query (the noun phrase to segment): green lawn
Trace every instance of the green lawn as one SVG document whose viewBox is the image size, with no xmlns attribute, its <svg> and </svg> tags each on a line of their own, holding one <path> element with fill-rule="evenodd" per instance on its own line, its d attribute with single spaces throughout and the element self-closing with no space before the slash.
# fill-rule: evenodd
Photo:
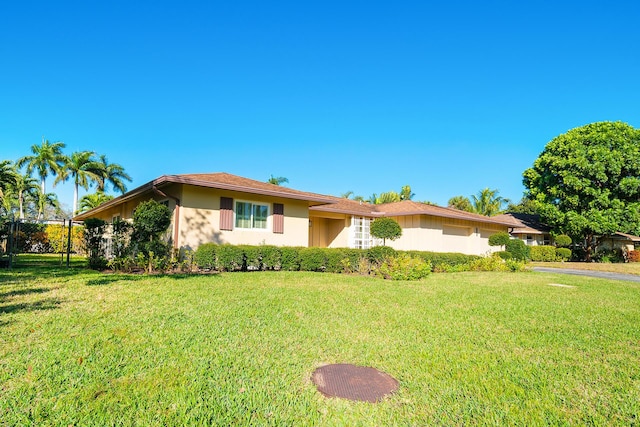
<svg viewBox="0 0 640 427">
<path fill-rule="evenodd" d="M 540 273 L 471 273 L 435 274 L 421 282 L 392 282 L 362 277 L 316 273 L 276 272 L 190 276 L 152 276 L 103 274 L 76 269 L 29 269 L 0 272 L 0 425 L 108 426 L 113 425 L 312 425 L 335 426 L 438 425 L 638 425 L 640 413 L 640 284 Z M 351 363 L 378 368 L 397 378 L 400 391 L 377 404 L 322 398 L 309 379 L 318 366 L 328 363 Z"/>
</svg>

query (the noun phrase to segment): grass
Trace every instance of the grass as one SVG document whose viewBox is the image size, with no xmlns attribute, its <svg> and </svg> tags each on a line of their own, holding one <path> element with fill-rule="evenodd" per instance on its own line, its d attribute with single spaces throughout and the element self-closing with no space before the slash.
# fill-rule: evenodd
<svg viewBox="0 0 640 427">
<path fill-rule="evenodd" d="M 575 262 L 537 262 L 535 263 L 530 263 L 531 266 L 536 266 L 554 268 L 560 268 L 606 272 L 610 272 L 626 274 L 640 275 L 640 263 L 635 262 L 629 263 L 597 263 Z"/>
<path fill-rule="evenodd" d="M 637 425 L 640 414 L 640 286 L 635 283 L 541 273 L 470 273 L 436 274 L 420 282 L 392 282 L 362 277 L 318 273 L 274 272 L 196 276 L 155 276 L 104 274 L 76 269 L 18 269 L 0 272 L 0 425 L 71 425 L 94 426 L 129 425 L 319 425 L 336 426 L 411 425 Z M 400 391 L 377 404 L 323 398 L 309 380 L 314 369 L 326 363 L 351 363 L 379 368 L 399 380 Z"/>
</svg>

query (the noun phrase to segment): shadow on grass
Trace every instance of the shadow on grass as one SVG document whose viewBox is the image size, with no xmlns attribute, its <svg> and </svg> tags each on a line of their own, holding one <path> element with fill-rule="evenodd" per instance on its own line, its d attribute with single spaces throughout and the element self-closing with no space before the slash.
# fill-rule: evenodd
<svg viewBox="0 0 640 427">
<path fill-rule="evenodd" d="M 85 285 L 90 286 L 101 286 L 108 285 L 115 282 L 124 281 L 138 281 L 144 279 L 145 277 L 144 275 L 124 274 L 102 274 L 97 277 L 91 278 L 86 281 Z"/>
<path fill-rule="evenodd" d="M 32 288 L 18 289 L 11 291 L 4 292 L 0 292 L 0 302 L 5 299 L 16 296 L 35 294 L 38 294 L 50 291 L 50 288 L 37 287 L 39 288 Z"/>
<path fill-rule="evenodd" d="M 0 314 L 8 314 L 22 311 L 27 312 L 35 311 L 50 310 L 58 308 L 62 302 L 61 300 L 53 298 L 50 298 L 38 301 L 29 303 L 22 303 L 5 305 L 0 307 Z"/>
</svg>

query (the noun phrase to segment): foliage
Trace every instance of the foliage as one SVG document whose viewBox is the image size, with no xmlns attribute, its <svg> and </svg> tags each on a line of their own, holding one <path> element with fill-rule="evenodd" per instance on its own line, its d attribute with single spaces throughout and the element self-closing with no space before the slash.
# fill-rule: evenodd
<svg viewBox="0 0 640 427">
<path fill-rule="evenodd" d="M 300 257 L 300 269 L 304 271 L 325 271 L 327 261 L 326 257 L 325 252 L 322 248 L 312 247 L 300 249 L 299 253 Z"/>
<path fill-rule="evenodd" d="M 242 247 L 228 244 L 219 245 L 216 252 L 217 258 L 216 269 L 220 271 L 238 271 L 243 270 L 245 263 L 245 254 Z"/>
<path fill-rule="evenodd" d="M 541 218 L 556 231 L 575 237 L 574 241 L 584 242 L 586 259 L 590 260 L 597 245 L 593 243 L 596 237 L 618 232 L 623 232 L 636 235 L 640 234 L 640 131 L 622 122 L 597 122 L 571 130 L 551 140 L 531 167 L 524 172 L 524 184 L 527 189 L 527 197 L 535 200 L 540 209 Z"/>
<path fill-rule="evenodd" d="M 281 248 L 276 246 L 268 245 L 263 245 L 260 247 L 261 253 L 261 257 L 262 265 L 264 270 L 280 270 L 282 263 L 282 255 Z"/>
<path fill-rule="evenodd" d="M 104 193 L 99 191 L 92 194 L 88 194 L 84 196 L 80 199 L 79 206 L 79 212 L 85 212 L 89 210 L 93 209 L 108 201 L 113 199 L 113 196 Z"/>
<path fill-rule="evenodd" d="M 491 235 L 488 240 L 488 244 L 491 246 L 506 246 L 511 239 L 510 235 L 506 232 L 498 232 L 498 233 Z"/>
<path fill-rule="evenodd" d="M 604 248 L 606 249 L 599 249 L 594 253 L 592 258 L 594 262 L 609 263 L 618 263 L 626 261 L 625 254 L 622 249 L 618 248 L 614 249 Z"/>
<path fill-rule="evenodd" d="M 503 206 L 509 202 L 509 200 L 505 199 L 498 195 L 499 191 L 495 189 L 484 188 L 486 189 L 481 190 L 475 195 L 471 195 L 474 212 L 481 215 L 492 216 L 499 214 L 503 211 Z"/>
<path fill-rule="evenodd" d="M 367 249 L 366 252 L 368 260 L 373 263 L 379 263 L 383 261 L 387 258 L 396 256 L 397 253 L 396 250 L 390 247 L 382 246 L 374 246 L 374 247 Z"/>
<path fill-rule="evenodd" d="M 571 237 L 563 234 L 556 236 L 554 238 L 555 245 L 560 248 L 564 248 L 568 247 L 572 244 L 572 240 Z"/>
<path fill-rule="evenodd" d="M 73 214 L 75 215 L 78 211 L 79 193 L 78 195 L 79 186 L 87 190 L 92 183 L 97 183 L 102 174 L 101 165 L 95 158 L 95 152 L 91 151 L 81 151 L 72 153 L 69 157 L 63 157 L 64 166 L 60 168 L 55 183 L 67 181 L 70 177 L 73 182 L 74 186 Z"/>
<path fill-rule="evenodd" d="M 511 213 L 516 213 L 532 215 L 538 215 L 538 208 L 535 201 L 531 200 L 527 198 L 524 198 L 517 204 L 510 203 L 507 208 L 506 212 Z"/>
<path fill-rule="evenodd" d="M 57 176 L 61 171 L 65 162 L 65 157 L 61 151 L 65 146 L 64 142 L 59 141 L 52 143 L 47 140 L 43 137 L 41 145 L 32 145 L 31 149 L 32 155 L 22 157 L 16 162 L 19 169 L 26 165 L 26 173 L 29 175 L 36 171 L 41 180 L 41 193 L 46 195 L 46 179 L 50 173 Z"/>
<path fill-rule="evenodd" d="M 640 262 L 640 251 L 638 250 L 633 250 L 629 252 L 628 259 L 629 262 Z"/>
<path fill-rule="evenodd" d="M 520 261 L 527 261 L 529 258 L 529 248 L 522 240 L 518 239 L 510 239 L 505 246 L 505 250 L 510 253 L 515 260 Z"/>
<path fill-rule="evenodd" d="M 378 275 L 386 279 L 397 280 L 419 280 L 431 274 L 432 265 L 431 264 L 418 257 L 414 257 L 406 253 L 401 253 L 396 256 L 387 258 L 378 266 L 374 268 L 374 274 Z"/>
<path fill-rule="evenodd" d="M 244 256 L 244 263 L 241 268 L 245 271 L 258 271 L 263 269 L 262 262 L 262 246 L 257 246 L 243 245 L 239 247 L 243 250 Z"/>
<path fill-rule="evenodd" d="M 539 246 L 532 246 L 530 249 L 530 260 L 536 262 L 553 262 L 557 260 L 557 248 L 553 246 L 541 245 Z"/>
<path fill-rule="evenodd" d="M 474 208 L 469 198 L 465 196 L 459 195 L 460 196 L 455 196 L 449 199 L 447 203 L 448 207 L 464 211 L 470 212 L 474 212 Z"/>
<path fill-rule="evenodd" d="M 133 229 L 132 240 L 137 242 L 139 251 L 140 250 L 145 254 L 152 250 L 157 250 L 161 237 L 167 230 L 171 222 L 171 212 L 168 207 L 154 200 L 151 200 L 140 203 L 137 207 L 133 216 Z"/>
<path fill-rule="evenodd" d="M 107 266 L 107 262 L 105 255 L 103 240 L 103 236 L 106 230 L 107 223 L 101 219 L 93 218 L 89 218 L 84 221 L 85 232 L 84 233 L 84 239 L 85 247 L 88 257 L 88 264 L 90 269 L 102 269 Z"/>
<path fill-rule="evenodd" d="M 281 247 L 281 269 L 287 271 L 298 271 L 300 268 L 300 257 L 299 252 L 301 248 L 297 247 Z"/>
<path fill-rule="evenodd" d="M 50 224 L 46 226 L 45 231 L 51 251 L 55 253 L 66 253 L 68 244 L 68 227 L 62 225 Z M 78 253 L 83 253 L 84 227 L 78 226 L 73 226 L 71 229 L 71 252 Z"/>
<path fill-rule="evenodd" d="M 280 186 L 281 185 L 289 182 L 288 178 L 284 177 L 274 177 L 272 174 L 267 181 L 267 182 L 271 184 Z"/>
<path fill-rule="evenodd" d="M 383 238 L 383 245 L 386 244 L 386 239 L 395 240 L 402 236 L 402 229 L 398 222 L 392 218 L 386 217 L 382 217 L 380 218 L 376 218 L 370 225 L 370 233 L 374 238 Z"/>
<path fill-rule="evenodd" d="M 572 253 L 571 249 L 567 248 L 556 248 L 556 255 L 557 259 L 563 261 L 567 261 L 571 259 Z"/>
<path fill-rule="evenodd" d="M 99 164 L 99 173 L 97 190 L 102 193 L 104 192 L 108 184 L 111 184 L 113 190 L 122 193 L 122 194 L 126 192 L 127 188 L 123 181 L 132 181 L 131 177 L 127 174 L 122 166 L 115 163 L 110 163 L 105 155 L 100 155 L 98 162 Z"/>
</svg>

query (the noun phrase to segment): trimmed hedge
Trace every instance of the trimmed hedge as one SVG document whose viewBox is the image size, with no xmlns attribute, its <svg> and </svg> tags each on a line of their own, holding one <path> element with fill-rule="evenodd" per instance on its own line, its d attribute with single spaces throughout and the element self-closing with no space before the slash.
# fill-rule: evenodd
<svg viewBox="0 0 640 427">
<path fill-rule="evenodd" d="M 531 261 L 538 262 L 553 262 L 557 260 L 557 248 L 553 246 L 542 245 L 540 246 L 534 246 L 530 247 L 530 257 Z"/>
<path fill-rule="evenodd" d="M 233 271 L 281 270 L 292 271 L 308 271 L 342 273 L 354 273 L 369 274 L 388 260 L 406 255 L 420 260 L 429 266 L 430 271 L 463 271 L 472 263 L 483 257 L 456 253 L 442 253 L 415 251 L 397 251 L 390 247 L 380 246 L 367 249 L 332 248 L 280 247 L 265 245 L 254 246 L 248 245 L 237 246 L 226 244 L 205 243 L 199 246 L 194 255 L 194 261 L 198 268 L 206 270 Z"/>
<path fill-rule="evenodd" d="M 563 261 L 567 261 L 572 258 L 572 253 L 571 249 L 567 248 L 557 248 L 556 251 L 556 255 L 558 260 Z"/>
</svg>

